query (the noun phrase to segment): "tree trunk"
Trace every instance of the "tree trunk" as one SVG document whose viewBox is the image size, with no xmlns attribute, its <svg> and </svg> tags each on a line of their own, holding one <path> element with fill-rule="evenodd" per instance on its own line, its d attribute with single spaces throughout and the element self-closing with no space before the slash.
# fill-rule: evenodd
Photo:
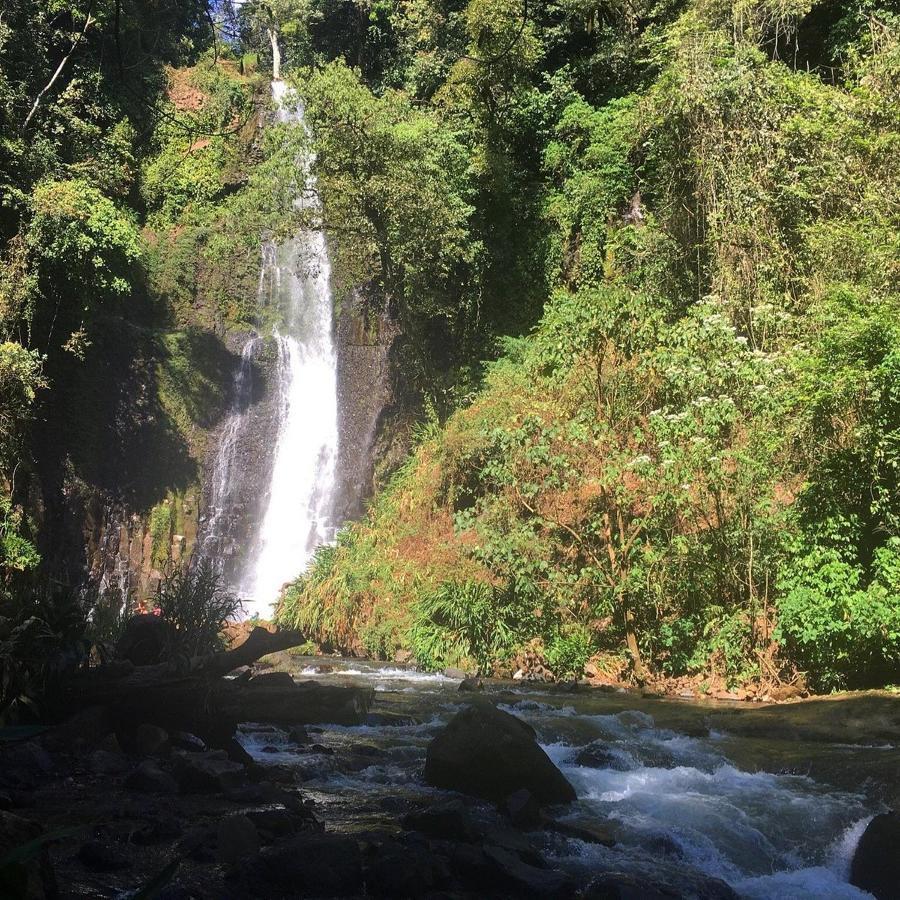
<svg viewBox="0 0 900 900">
<path fill-rule="evenodd" d="M 272 78 L 277 81 L 281 79 L 281 55 L 278 40 L 279 35 L 277 27 L 273 25 L 267 29 L 268 35 L 271 43 L 273 64 L 272 62 Z"/>
<path fill-rule="evenodd" d="M 626 642 L 627 648 L 633 660 L 635 677 L 638 682 L 643 682 L 646 677 L 646 672 L 644 668 L 634 626 L 634 616 L 632 611 L 627 607 L 625 607 L 624 614 L 625 622 Z"/>
</svg>

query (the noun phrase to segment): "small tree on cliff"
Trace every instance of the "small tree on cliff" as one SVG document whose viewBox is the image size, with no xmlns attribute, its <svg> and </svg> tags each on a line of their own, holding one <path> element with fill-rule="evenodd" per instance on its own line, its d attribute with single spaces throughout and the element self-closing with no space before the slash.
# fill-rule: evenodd
<svg viewBox="0 0 900 900">
<path fill-rule="evenodd" d="M 309 24 L 315 14 L 315 5 L 313 0 L 251 0 L 242 11 L 255 35 L 265 35 L 269 42 L 272 56 L 272 76 L 274 81 L 281 78 L 282 51 L 286 40 L 299 55 L 309 46 Z"/>
</svg>

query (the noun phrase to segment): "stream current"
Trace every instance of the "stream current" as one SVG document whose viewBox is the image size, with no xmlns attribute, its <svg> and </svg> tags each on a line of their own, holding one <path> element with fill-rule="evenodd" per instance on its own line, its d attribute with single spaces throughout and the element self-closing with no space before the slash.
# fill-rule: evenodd
<svg viewBox="0 0 900 900">
<path fill-rule="evenodd" d="M 590 691 L 572 695 L 536 687 L 498 691 L 492 684 L 488 689 L 503 709 L 531 723 L 543 747 L 575 787 L 578 802 L 558 812 L 558 818 L 611 830 L 616 842 L 611 848 L 542 831 L 533 835 L 546 859 L 584 881 L 604 871 L 624 871 L 665 883 L 692 897 L 696 880 L 708 875 L 723 880 L 742 897 L 793 900 L 870 897 L 848 883 L 850 859 L 860 835 L 880 806 L 862 795 L 829 787 L 801 774 L 774 774 L 740 768 L 740 739 L 702 727 L 702 717 L 687 731 L 659 726 L 651 703 Z M 284 732 L 250 724 L 243 726 L 241 741 L 262 765 L 295 766 L 305 794 L 316 801 L 329 828 L 351 831 L 385 826 L 405 804 L 436 802 L 458 796 L 426 786 L 423 774 L 427 743 L 460 707 L 458 680 L 365 662 L 316 659 L 300 669 L 296 675 L 332 683 L 374 685 L 377 697 L 367 724 L 356 727 L 326 726 L 308 729 L 321 752 L 298 751 Z M 488 824 L 500 821 L 492 806 L 466 797 L 472 814 Z M 361 744 L 369 758 L 345 757 Z"/>
</svg>

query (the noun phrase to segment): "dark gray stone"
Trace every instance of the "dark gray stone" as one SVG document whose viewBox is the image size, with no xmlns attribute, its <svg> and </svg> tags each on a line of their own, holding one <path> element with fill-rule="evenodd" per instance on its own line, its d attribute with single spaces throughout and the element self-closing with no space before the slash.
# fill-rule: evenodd
<svg viewBox="0 0 900 900">
<path fill-rule="evenodd" d="M 205 753 L 194 753 L 180 752 L 175 755 L 175 774 L 180 790 L 184 793 L 210 793 L 225 792 L 238 788 L 246 779 L 246 771 L 244 766 L 229 759 L 224 751 L 209 751 Z"/>
<path fill-rule="evenodd" d="M 501 803 L 501 811 L 507 815 L 514 826 L 528 830 L 540 827 L 543 817 L 539 804 L 530 791 L 524 788 L 514 792 Z"/>
<path fill-rule="evenodd" d="M 433 838 L 471 842 L 477 841 L 480 834 L 462 804 L 457 802 L 432 807 L 411 812 L 404 816 L 401 823 L 403 828 L 408 831 L 416 831 Z"/>
<path fill-rule="evenodd" d="M 136 752 L 141 756 L 162 756 L 167 754 L 171 748 L 168 732 L 154 724 L 144 723 L 137 727 L 134 740 Z"/>
<path fill-rule="evenodd" d="M 866 828 L 855 850 L 851 865 L 850 881 L 853 885 L 871 893 L 879 900 L 896 900 L 900 895 L 900 814 L 893 812 L 875 816 Z"/>
<path fill-rule="evenodd" d="M 151 760 L 145 760 L 139 764 L 137 768 L 125 779 L 125 786 L 130 789 L 146 793 L 173 794 L 178 793 L 178 784 L 172 776 L 162 770 L 157 763 Z"/>
<path fill-rule="evenodd" d="M 239 814 L 227 817 L 219 823 L 217 830 L 217 856 L 220 862 L 231 865 L 246 857 L 254 855 L 260 850 L 260 839 L 256 826 L 248 816 Z"/>
<path fill-rule="evenodd" d="M 518 790 L 527 788 L 539 804 L 569 803 L 577 798 L 574 789 L 537 743 L 533 729 L 523 721 L 498 709 L 482 697 L 472 702 L 457 714 L 429 745 L 426 758 L 425 781 L 437 787 L 457 790 L 498 802 Z"/>
<path fill-rule="evenodd" d="M 170 623 L 158 616 L 145 614 L 134 616 L 128 620 L 116 647 L 118 657 L 131 663 L 136 666 L 144 666 L 157 664 L 162 661 L 174 635 L 174 631 Z"/>
<path fill-rule="evenodd" d="M 362 893 L 363 885 L 362 856 L 357 842 L 349 837 L 332 834 L 304 834 L 263 849 L 245 872 L 248 887 L 260 885 L 289 893 L 293 896 L 330 897 L 345 897 Z"/>
<path fill-rule="evenodd" d="M 79 861 L 87 868 L 93 871 L 106 872 L 119 871 L 128 868 L 132 865 L 132 860 L 124 850 L 113 842 L 104 840 L 91 840 L 84 843 L 79 849 L 78 856 Z"/>
</svg>

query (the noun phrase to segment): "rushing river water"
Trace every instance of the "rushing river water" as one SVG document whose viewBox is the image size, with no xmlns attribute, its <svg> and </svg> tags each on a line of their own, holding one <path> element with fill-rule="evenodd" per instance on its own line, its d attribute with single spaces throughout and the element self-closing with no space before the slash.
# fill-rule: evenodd
<svg viewBox="0 0 900 900">
<path fill-rule="evenodd" d="M 689 895 L 692 876 L 714 876 L 745 897 L 790 900 L 869 897 L 848 883 L 849 859 L 866 823 L 880 809 L 868 798 L 821 784 L 803 775 L 741 770 L 737 742 L 725 734 L 691 727 L 691 734 L 660 725 L 647 709 L 630 709 L 628 699 L 591 692 L 570 696 L 553 690 L 526 689 L 502 692 L 498 699 L 503 708 L 533 725 L 545 750 L 575 787 L 579 800 L 560 816 L 587 824 L 600 822 L 612 829 L 617 843 L 611 847 L 541 833 L 542 853 L 561 868 L 583 876 L 602 871 L 629 871 L 674 885 Z M 445 677 L 356 662 L 342 662 L 326 673 L 316 668 L 321 660 L 297 674 L 334 683 L 372 683 L 376 691 L 374 723 L 357 727 L 324 726 L 314 741 L 337 754 L 298 753 L 282 732 L 245 726 L 242 741 L 261 763 L 300 767 L 304 792 L 320 803 L 329 826 L 352 830 L 383 824 L 402 802 L 449 796 L 423 783 L 425 750 L 430 739 L 459 708 L 458 682 Z M 341 763 L 341 750 L 364 744 L 372 758 L 348 767 Z M 497 816 L 491 807 L 471 800 L 475 814 L 489 818 Z M 656 700 L 657 709 L 665 710 L 673 704 Z M 382 722 L 385 713 L 406 717 Z"/>
</svg>

